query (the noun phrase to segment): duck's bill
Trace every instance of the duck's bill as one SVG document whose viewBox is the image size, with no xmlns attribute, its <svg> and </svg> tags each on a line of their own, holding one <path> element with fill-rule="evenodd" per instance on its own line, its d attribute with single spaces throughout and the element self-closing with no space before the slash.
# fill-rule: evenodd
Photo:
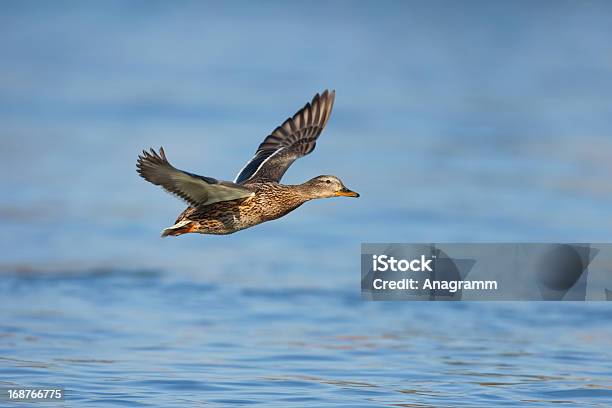
<svg viewBox="0 0 612 408">
<path fill-rule="evenodd" d="M 336 192 L 336 196 L 358 197 L 360 196 L 358 193 L 345 188 L 345 189 Z"/>
</svg>

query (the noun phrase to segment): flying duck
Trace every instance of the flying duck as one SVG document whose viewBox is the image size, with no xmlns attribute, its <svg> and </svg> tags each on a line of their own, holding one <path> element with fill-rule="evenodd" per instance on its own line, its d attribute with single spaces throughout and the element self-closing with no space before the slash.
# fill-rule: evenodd
<svg viewBox="0 0 612 408">
<path fill-rule="evenodd" d="M 296 186 L 280 184 L 281 178 L 294 161 L 312 152 L 319 137 L 330 117 L 336 93 L 325 90 L 291 117 L 286 120 L 264 139 L 253 156 L 240 171 L 233 182 L 224 181 L 179 170 L 170 164 L 163 149 L 144 151 L 137 159 L 137 172 L 146 180 L 183 199 L 190 206 L 178 216 L 175 224 L 163 230 L 162 237 L 193 233 L 222 235 L 232 233 L 261 223 L 279 218 L 294 210 L 309 200 L 339 196 L 359 197 L 359 193 L 347 189 L 338 177 L 323 174 Z"/>
</svg>

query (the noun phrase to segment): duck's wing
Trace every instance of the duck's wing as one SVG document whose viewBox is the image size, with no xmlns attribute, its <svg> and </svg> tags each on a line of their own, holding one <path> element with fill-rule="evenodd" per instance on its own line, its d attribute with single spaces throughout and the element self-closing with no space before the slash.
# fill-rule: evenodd
<svg viewBox="0 0 612 408">
<path fill-rule="evenodd" d="M 252 191 L 240 185 L 190 173 L 177 169 L 168 162 L 164 151 L 161 147 L 158 155 L 153 149 L 143 152 L 139 157 L 137 163 L 137 172 L 146 180 L 154 184 L 161 186 L 167 191 L 181 198 L 191 206 L 200 207 L 218 202 L 250 197 L 254 195 Z"/>
<path fill-rule="evenodd" d="M 259 146 L 254 156 L 241 170 L 233 182 L 243 184 L 258 181 L 274 181 L 279 182 L 285 172 L 295 160 L 308 154 L 314 150 L 318 138 L 330 117 L 336 92 L 326 90 L 321 94 L 316 94 L 310 103 L 308 103 L 292 117 L 287 119 L 268 136 L 264 140 Z"/>
</svg>

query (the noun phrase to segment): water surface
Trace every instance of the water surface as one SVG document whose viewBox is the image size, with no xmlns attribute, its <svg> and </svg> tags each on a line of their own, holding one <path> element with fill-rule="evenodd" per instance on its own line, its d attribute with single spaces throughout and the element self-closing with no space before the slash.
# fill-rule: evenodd
<svg viewBox="0 0 612 408">
<path fill-rule="evenodd" d="M 314 2 L 303 3 L 197 3 L 134 2 L 76 3 L 4 2 L 0 8 L 0 242 L 0 386 L 64 386 L 71 406 L 375 406 L 440 407 L 477 406 L 608 406 L 612 405 L 611 312 L 607 304 L 479 303 L 367 303 L 359 298 L 359 250 L 361 242 L 535 241 L 604 242 L 611 241 L 612 61 L 612 8 L 607 2 L 420 2 Z M 265 135 L 325 87 L 338 91 L 334 113 L 313 155 L 294 163 L 283 180 L 295 184 L 320 174 L 335 174 L 362 196 L 359 200 L 339 199 L 310 202 L 283 219 L 225 237 L 197 236 L 160 240 L 159 231 L 172 223 L 184 204 L 138 178 L 134 162 L 140 149 L 163 145 L 175 166 L 220 179 L 232 179 Z"/>
</svg>

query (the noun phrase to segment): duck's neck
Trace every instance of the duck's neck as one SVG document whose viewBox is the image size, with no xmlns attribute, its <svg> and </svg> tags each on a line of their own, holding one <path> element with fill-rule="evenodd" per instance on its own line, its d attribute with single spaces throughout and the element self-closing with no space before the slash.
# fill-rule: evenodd
<svg viewBox="0 0 612 408">
<path fill-rule="evenodd" d="M 305 183 L 291 186 L 299 200 L 303 203 L 307 201 L 319 198 L 319 194 L 317 190 L 313 185 L 307 182 Z"/>
</svg>

